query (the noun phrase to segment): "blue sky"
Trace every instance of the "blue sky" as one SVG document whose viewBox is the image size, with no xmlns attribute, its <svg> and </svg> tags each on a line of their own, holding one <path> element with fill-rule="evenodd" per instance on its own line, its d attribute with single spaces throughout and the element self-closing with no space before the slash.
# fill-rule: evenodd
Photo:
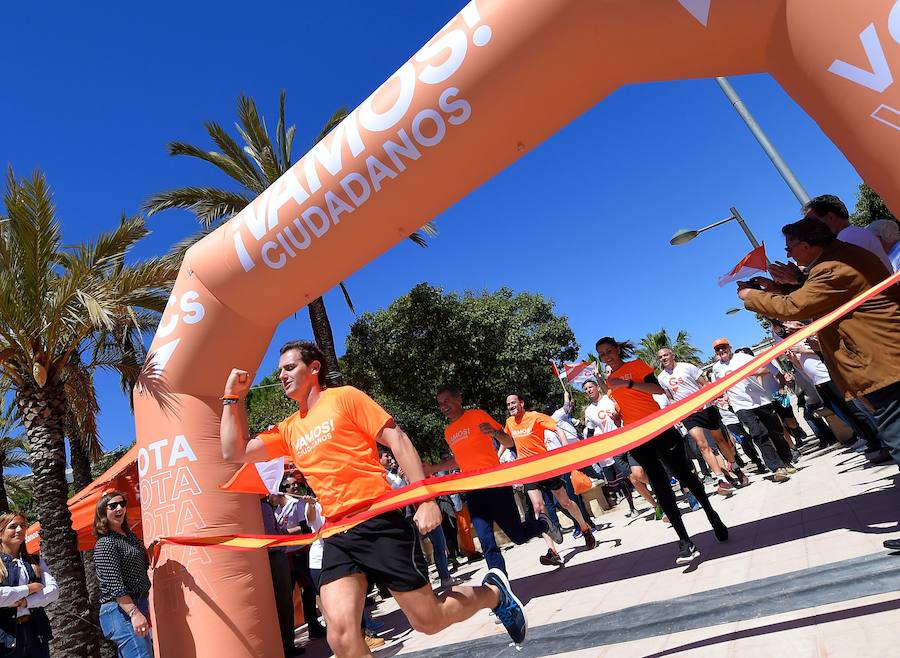
<svg viewBox="0 0 900 658">
<path fill-rule="evenodd" d="M 797 217 L 799 205 L 712 79 L 627 86 L 611 95 L 555 136 L 435 219 L 441 235 L 425 250 L 403 242 L 346 280 L 358 311 L 378 310 L 422 280 L 452 290 L 495 289 L 503 285 L 548 295 L 570 322 L 584 355 L 602 334 L 635 339 L 661 327 L 686 330 L 706 354 L 713 339 L 724 334 L 735 344 L 752 343 L 762 336 L 752 314 L 724 315 L 737 301 L 733 287 L 717 288 L 716 279 L 741 259 L 750 246 L 734 221 L 680 247 L 670 247 L 667 240 L 680 227 L 695 228 L 728 216 L 730 206 L 737 207 L 774 258 L 784 258 L 779 227 Z M 251 16 L 245 3 L 203 2 L 133 6 L 89 3 L 55 12 L 40 4 L 16 3 L 4 8 L 4 81 L 0 111 L 0 162 L 12 164 L 20 177 L 39 167 L 47 173 L 69 243 L 92 238 L 99 229 L 112 227 L 123 212 L 133 214 L 150 194 L 182 185 L 221 185 L 226 181 L 207 164 L 167 156 L 166 143 L 176 139 L 212 148 L 202 124 L 209 119 L 230 127 L 235 119 L 238 93 L 253 95 L 274 130 L 279 90 L 286 89 L 288 118 L 298 126 L 294 157 L 298 160 L 335 107 L 357 105 L 465 4 L 459 0 L 393 0 L 387 3 L 254 3 Z M 768 75 L 732 77 L 731 81 L 810 193 L 838 193 L 852 209 L 860 177 L 814 123 Z M 134 429 L 128 405 L 113 377 L 100 378 L 100 429 L 107 448 L 132 441 Z M 197 228 L 188 213 L 172 212 L 151 218 L 153 233 L 136 257 L 156 255 Z M 259 371 L 262 375 L 274 369 L 278 344 L 287 338 L 311 336 L 305 310 L 284 321 Z M 337 289 L 325 296 L 340 352 L 352 317 Z"/>
</svg>

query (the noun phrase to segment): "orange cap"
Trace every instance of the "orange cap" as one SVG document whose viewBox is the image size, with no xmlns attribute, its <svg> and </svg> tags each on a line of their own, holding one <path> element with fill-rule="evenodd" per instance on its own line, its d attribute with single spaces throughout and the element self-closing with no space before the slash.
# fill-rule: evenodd
<svg viewBox="0 0 900 658">
<path fill-rule="evenodd" d="M 713 349 L 714 349 L 720 346 L 728 346 L 730 345 L 729 341 L 725 338 L 719 338 L 714 341 L 712 345 Z"/>
</svg>

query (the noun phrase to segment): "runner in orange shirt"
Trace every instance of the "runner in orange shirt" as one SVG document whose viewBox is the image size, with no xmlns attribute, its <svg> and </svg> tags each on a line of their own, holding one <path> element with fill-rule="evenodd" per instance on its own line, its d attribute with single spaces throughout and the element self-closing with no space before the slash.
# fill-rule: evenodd
<svg viewBox="0 0 900 658">
<path fill-rule="evenodd" d="M 498 466 L 499 460 L 490 432 L 501 432 L 501 426 L 487 413 L 480 409 L 463 410 L 462 392 L 455 385 L 445 384 L 439 388 L 436 397 L 440 411 L 451 422 L 444 430 L 445 439 L 454 456 L 425 468 L 426 474 L 458 468 L 465 473 Z M 517 544 L 522 544 L 533 538 L 546 533 L 557 543 L 561 543 L 563 538 L 561 530 L 544 511 L 537 519 L 528 518 L 524 522 L 520 519 L 512 488 L 508 486 L 466 492 L 466 502 L 488 566 L 506 572 L 505 561 L 494 537 L 493 524 L 497 523 L 510 540 Z"/>
<path fill-rule="evenodd" d="M 391 490 L 377 454 L 376 443 L 389 448 L 411 483 L 425 479 L 421 460 L 407 435 L 397 426 L 391 416 L 363 392 L 349 386 L 325 389 L 327 365 L 316 344 L 296 340 L 282 346 L 278 374 L 286 395 L 297 403 L 298 411 L 275 427 L 251 439 L 243 401 L 253 380 L 247 371 L 233 368 L 225 385 L 220 433 L 223 458 L 248 464 L 288 454 L 316 494 L 325 517 L 334 522 L 351 513 L 367 509 L 375 499 Z M 387 586 L 414 629 L 431 635 L 486 608 L 492 609 L 517 644 L 524 640 L 528 626 L 522 605 L 512 592 L 506 575 L 498 569 L 489 569 L 481 586 L 454 586 L 437 598 L 429 585 L 425 560 L 414 532 L 424 534 L 441 524 L 441 513 L 435 501 L 421 502 L 411 524 L 399 511 L 388 512 L 324 540 L 323 564 L 320 574 L 320 595 L 328 622 L 327 631 L 328 642 L 337 657 L 371 655 L 359 631 L 369 576 Z"/>
<path fill-rule="evenodd" d="M 689 466 L 682 435 L 673 426 L 648 442 L 631 449 L 630 453 L 646 472 L 657 499 L 679 537 L 679 548 L 676 564 L 687 564 L 701 554 L 689 537 L 683 523 L 664 464 L 668 467 L 683 487 L 687 488 L 701 504 L 719 541 L 728 540 L 728 530 L 713 508 L 702 485 Z M 625 427 L 661 410 L 653 396 L 664 394 L 651 366 L 638 359 L 624 361 L 634 355 L 634 345 L 629 341 L 617 342 L 614 338 L 604 337 L 596 342 L 598 358 L 611 369 L 606 381 L 612 391 L 611 396 L 618 403 Z"/>
<path fill-rule="evenodd" d="M 491 435 L 506 447 L 514 447 L 519 458 L 546 453 L 547 449 L 544 440 L 544 430 L 555 432 L 564 446 L 568 442 L 562 430 L 558 429 L 557 424 L 550 416 L 533 411 L 526 412 L 523 397 L 517 393 L 512 393 L 506 397 L 507 410 L 509 414 L 503 431 L 491 429 Z M 546 514 L 542 491 L 549 491 L 556 499 L 561 507 L 565 508 L 576 522 L 583 535 L 587 551 L 596 547 L 596 541 L 592 533 L 592 528 L 586 522 L 577 505 L 567 495 L 562 478 L 557 476 L 536 482 L 525 484 L 525 488 L 534 509 L 536 515 Z M 549 552 L 540 558 L 541 563 L 562 566 L 563 563 L 549 537 L 545 536 Z"/>
</svg>

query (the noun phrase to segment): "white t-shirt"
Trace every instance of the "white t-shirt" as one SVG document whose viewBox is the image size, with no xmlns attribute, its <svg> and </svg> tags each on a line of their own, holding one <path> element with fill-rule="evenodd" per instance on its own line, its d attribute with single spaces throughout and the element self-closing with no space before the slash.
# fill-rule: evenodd
<svg viewBox="0 0 900 658">
<path fill-rule="evenodd" d="M 727 391 L 729 403 L 734 411 L 756 408 L 772 402 L 772 398 L 760 384 L 755 376 L 750 376 L 740 381 Z M 751 361 L 754 357 L 741 353 L 735 353 L 727 364 L 719 362 L 713 365 L 712 372 L 716 380 L 723 378 L 732 372 Z"/>
<path fill-rule="evenodd" d="M 676 362 L 671 372 L 664 369 L 656 376 L 661 386 L 671 394 L 674 401 L 679 401 L 700 390 L 700 386 L 698 380 L 702 375 L 702 371 L 696 366 L 688 363 Z"/>
<path fill-rule="evenodd" d="M 585 429 L 594 429 L 594 436 L 613 431 L 618 428 L 612 417 L 616 414 L 616 404 L 609 396 L 604 394 L 596 402 L 588 404 L 585 408 Z M 601 460 L 600 466 L 611 466 L 615 463 L 612 458 Z"/>
<path fill-rule="evenodd" d="M 725 400 L 718 399 L 716 402 L 718 408 L 723 422 L 726 426 L 736 424 L 740 425 L 740 421 L 734 413 L 729 409 Z"/>
<path fill-rule="evenodd" d="M 573 443 L 579 440 L 578 432 L 572 423 L 568 408 L 564 406 L 556 410 L 551 417 L 557 422 L 557 426 L 565 435 L 568 443 Z M 558 444 L 558 437 L 554 437 L 554 441 Z"/>
<path fill-rule="evenodd" d="M 826 383 L 831 380 L 830 374 L 824 362 L 815 353 L 805 353 L 797 355 L 800 361 L 803 372 L 815 386 Z M 807 346 L 804 340 L 801 345 Z"/>
<path fill-rule="evenodd" d="M 309 556 L 309 569 L 322 569 L 322 563 L 324 540 L 319 538 L 310 545 Z M 313 532 L 317 532 L 324 525 L 325 521 L 320 504 L 316 501 L 314 518 L 308 523 Z"/>
<path fill-rule="evenodd" d="M 869 251 L 878 256 L 889 272 L 893 272 L 894 270 L 880 241 L 874 233 L 864 228 L 854 225 L 850 225 L 843 229 L 837 234 L 837 238 L 842 241 L 848 243 L 861 247 Z"/>
</svg>

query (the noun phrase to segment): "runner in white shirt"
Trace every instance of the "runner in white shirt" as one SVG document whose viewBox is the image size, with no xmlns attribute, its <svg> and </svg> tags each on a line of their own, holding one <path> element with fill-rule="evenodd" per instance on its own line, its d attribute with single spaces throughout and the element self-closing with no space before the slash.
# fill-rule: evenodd
<svg viewBox="0 0 900 658">
<path fill-rule="evenodd" d="M 728 400 L 736 415 L 747 429 L 760 452 L 767 467 L 772 470 L 776 481 L 785 481 L 796 470 L 790 464 L 791 452 L 784 439 L 782 425 L 772 406 L 772 399 L 756 378 L 769 374 L 767 367 L 763 366 L 746 378 L 738 382 L 727 391 Z M 719 338 L 712 344 L 718 361 L 712 366 L 712 375 L 715 380 L 722 378 L 751 361 L 754 357 L 741 353 L 735 354 L 727 339 Z"/>
<path fill-rule="evenodd" d="M 721 433 L 721 418 L 717 406 L 707 405 L 684 419 L 682 423 L 694 441 L 701 455 L 718 480 L 717 494 L 727 497 L 733 495 L 734 488 L 725 473 L 733 472 L 738 486 L 749 484 L 749 480 L 736 464 L 734 448 Z M 666 391 L 671 400 L 677 402 L 686 398 L 698 391 L 709 382 L 698 367 L 689 363 L 677 362 L 673 351 L 669 348 L 661 348 L 657 356 L 663 368 L 657 376 L 660 384 Z M 725 459 L 725 467 L 724 471 L 709 443 L 705 432 L 709 432 Z"/>
<path fill-rule="evenodd" d="M 583 389 L 590 400 L 584 411 L 585 438 L 613 431 L 619 427 L 621 420 L 618 406 L 614 400 L 608 396 L 605 388 L 592 378 L 583 383 Z M 601 460 L 600 465 L 608 482 L 623 479 L 631 484 L 651 506 L 655 510 L 659 506 L 648 487 L 649 481 L 643 468 L 627 452 L 610 459 Z M 633 502 L 630 487 L 624 482 L 623 489 L 630 511 L 626 516 L 631 517 L 638 514 Z"/>
<path fill-rule="evenodd" d="M 767 470 L 751 438 L 748 434 L 738 418 L 730 408 L 726 394 L 716 399 L 715 403 L 719 410 L 725 430 L 729 434 L 732 441 L 739 442 L 746 455 L 754 464 L 757 470 L 757 474 L 764 474 Z M 736 460 L 740 457 L 736 454 Z"/>
</svg>

